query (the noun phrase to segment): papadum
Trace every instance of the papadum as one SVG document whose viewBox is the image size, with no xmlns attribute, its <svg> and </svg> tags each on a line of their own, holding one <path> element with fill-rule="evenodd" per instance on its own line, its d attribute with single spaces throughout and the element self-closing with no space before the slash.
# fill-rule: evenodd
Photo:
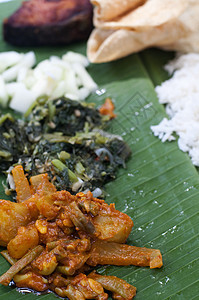
<svg viewBox="0 0 199 300">
<path fill-rule="evenodd" d="M 157 47 L 170 50 L 174 50 L 184 52 L 199 52 L 199 1 L 197 0 L 150 0 L 146 1 L 130 0 L 120 1 L 106 0 L 91 0 L 96 6 L 94 10 L 94 22 L 95 28 L 89 38 L 87 46 L 87 54 L 90 61 L 94 63 L 98 63 L 112 61 L 149 47 Z M 112 17 L 110 20 L 110 12 L 107 18 L 108 7 L 105 7 L 105 2 L 109 4 L 109 8 L 112 13 Z M 120 12 L 118 9 L 119 1 L 121 7 Z"/>
</svg>

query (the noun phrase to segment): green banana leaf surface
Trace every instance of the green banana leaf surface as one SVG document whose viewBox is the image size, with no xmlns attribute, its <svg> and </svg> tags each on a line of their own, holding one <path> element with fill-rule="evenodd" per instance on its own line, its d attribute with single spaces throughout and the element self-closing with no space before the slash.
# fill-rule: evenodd
<svg viewBox="0 0 199 300">
<path fill-rule="evenodd" d="M 121 134 L 132 150 L 132 155 L 125 168 L 118 171 L 116 180 L 106 185 L 106 201 L 110 203 L 115 202 L 117 209 L 128 214 L 134 222 L 134 226 L 127 242 L 132 245 L 160 249 L 162 253 L 164 265 L 161 269 L 153 269 L 130 266 L 126 267 L 118 267 L 110 266 L 98 268 L 99 273 L 118 276 L 137 287 L 136 300 L 160 300 L 167 299 L 172 300 L 199 299 L 199 177 L 187 154 L 182 152 L 178 149 L 177 142 L 163 143 L 151 134 L 150 126 L 159 123 L 166 114 L 163 106 L 159 104 L 153 87 L 166 79 L 167 75 L 163 68 L 164 63 L 173 57 L 173 53 L 164 52 L 156 49 L 150 49 L 114 62 L 89 66 L 88 70 L 100 88 L 106 90 L 105 94 L 90 96 L 89 101 L 96 102 L 98 107 L 108 95 L 115 100 L 117 118 L 113 121 L 110 129 L 111 133 Z M 20 48 L 14 47 L 5 43 L 1 32 L 0 51 L 14 50 L 24 52 L 31 50 L 35 51 L 38 61 L 53 55 L 61 55 L 70 50 L 86 54 L 86 43 L 71 45 L 66 47 Z M 0 300 L 39 299 L 57 299 L 54 294 L 37 295 L 32 293 L 23 294 L 10 287 L 0 286 Z M 1 21 L 13 12 L 20 4 L 22 0 L 15 0 L 8 2 L 0 3 L 0 17 Z M 4 258 L 0 256 L 0 275 L 8 269 L 9 265 Z M 0 198 L 6 199 L 2 183 L 0 185 Z M 0 182 L 6 179 L 0 174 Z"/>
</svg>

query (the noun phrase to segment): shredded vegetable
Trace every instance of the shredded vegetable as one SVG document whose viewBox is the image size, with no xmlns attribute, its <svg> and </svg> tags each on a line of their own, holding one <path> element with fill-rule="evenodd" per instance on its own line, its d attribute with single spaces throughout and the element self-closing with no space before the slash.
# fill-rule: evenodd
<svg viewBox="0 0 199 300">
<path fill-rule="evenodd" d="M 78 53 L 72 52 L 67 53 L 60 58 L 56 56 L 53 56 L 48 59 L 42 61 L 36 65 L 36 58 L 34 52 L 29 52 L 25 54 L 13 51 L 0 53 L 0 104 L 4 107 L 8 106 L 13 109 L 24 114 L 29 109 L 38 98 L 46 96 L 47 98 L 52 99 L 63 96 L 67 97 L 73 100 L 77 100 L 81 101 L 86 99 L 90 93 L 96 90 L 97 86 L 89 74 L 86 69 L 89 63 L 86 57 Z"/>
</svg>

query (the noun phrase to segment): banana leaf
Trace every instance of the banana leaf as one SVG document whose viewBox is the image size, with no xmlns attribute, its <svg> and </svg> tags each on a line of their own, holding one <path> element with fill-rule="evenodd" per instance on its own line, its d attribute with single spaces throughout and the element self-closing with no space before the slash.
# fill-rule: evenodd
<svg viewBox="0 0 199 300">
<path fill-rule="evenodd" d="M 105 89 L 105 94 L 90 96 L 89 101 L 96 102 L 99 106 L 108 95 L 115 100 L 117 118 L 113 121 L 109 130 L 113 133 L 120 134 L 132 149 L 132 157 L 127 163 L 125 169 L 118 170 L 117 179 L 106 185 L 106 199 L 108 203 L 115 202 L 116 208 L 128 214 L 134 220 L 134 227 L 127 243 L 132 245 L 159 248 L 163 255 L 164 266 L 160 269 L 141 268 L 132 266 L 126 267 L 116 267 L 112 266 L 102 267 L 97 270 L 102 274 L 114 275 L 124 279 L 137 287 L 136 300 L 170 299 L 168 300 L 199 299 L 199 261 L 198 257 L 199 245 L 199 177 L 187 154 L 180 151 L 175 141 L 163 143 L 151 134 L 150 126 L 159 123 L 162 118 L 166 116 L 164 107 L 159 104 L 153 87 L 168 77 L 162 68 L 164 63 L 172 57 L 173 53 L 164 52 L 156 49 L 149 49 L 139 54 L 135 54 L 115 62 L 96 65 L 90 65 L 88 70 L 98 84 L 100 89 Z M 39 61 L 52 55 L 61 55 L 69 50 L 85 53 L 86 47 L 85 43 L 72 45 L 65 47 L 47 47 L 30 49 L 26 48 L 15 48 L 3 42 L 2 34 L 1 37 L 0 51 L 16 50 L 22 52 L 34 50 Z M 24 295 L 9 287 L 0 286 L 0 300 L 39 299 L 56 299 L 56 295 L 50 294 L 37 296 L 31 293 Z M 1 20 L 14 11 L 20 4 L 21 0 L 17 0 L 0 4 L 0 16 Z M 0 274 L 7 271 L 9 264 L 0 256 Z M 3 185 L 0 185 L 0 197 L 5 199 Z M 1 174 L 0 181 L 5 179 Z"/>
</svg>

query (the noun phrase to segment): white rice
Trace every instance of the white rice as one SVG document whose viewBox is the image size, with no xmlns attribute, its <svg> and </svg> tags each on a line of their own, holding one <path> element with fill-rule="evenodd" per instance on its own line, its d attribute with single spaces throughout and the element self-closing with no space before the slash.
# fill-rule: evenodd
<svg viewBox="0 0 199 300">
<path fill-rule="evenodd" d="M 188 54 L 179 56 L 175 59 L 167 64 L 165 68 L 169 73 L 174 75 L 170 79 L 164 82 L 155 89 L 161 104 L 166 104 L 166 111 L 169 118 L 164 118 L 159 125 L 151 126 L 154 135 L 159 137 L 163 142 L 167 141 L 171 141 L 175 139 L 173 134 L 176 133 L 178 137 L 178 145 L 181 150 L 188 153 L 194 165 L 199 166 L 199 54 L 190 53 Z"/>
</svg>

